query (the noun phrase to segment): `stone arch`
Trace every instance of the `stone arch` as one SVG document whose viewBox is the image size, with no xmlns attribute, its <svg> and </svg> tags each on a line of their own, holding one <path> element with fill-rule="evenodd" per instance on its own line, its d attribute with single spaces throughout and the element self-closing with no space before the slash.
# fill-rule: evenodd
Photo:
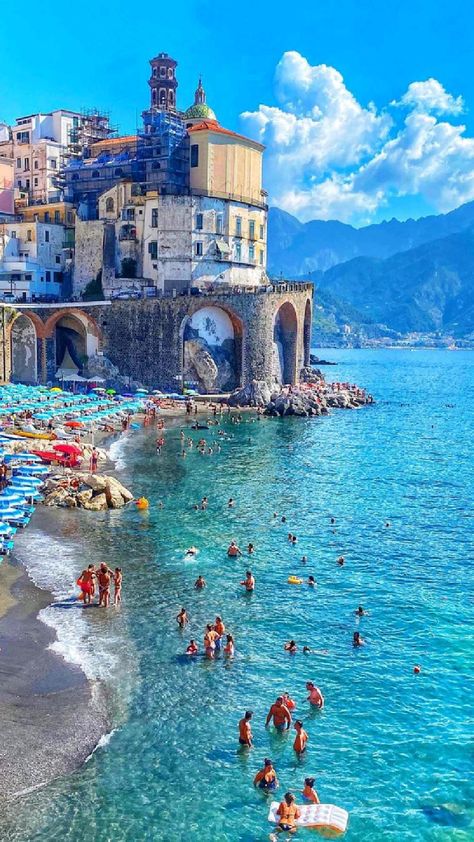
<svg viewBox="0 0 474 842">
<path fill-rule="evenodd" d="M 273 335 L 274 351 L 273 374 L 276 380 L 284 384 L 293 384 L 298 380 L 296 371 L 297 355 L 298 319 L 294 305 L 289 301 L 285 301 L 275 313 Z"/>
<path fill-rule="evenodd" d="M 231 309 L 211 301 L 198 305 L 183 318 L 180 329 L 181 369 L 183 381 L 197 381 L 197 387 L 201 392 L 229 391 L 241 385 L 243 373 L 243 322 Z"/>
<path fill-rule="evenodd" d="M 310 366 L 310 359 L 312 324 L 312 309 L 311 300 L 307 298 L 304 314 L 303 337 L 303 366 Z"/>
<path fill-rule="evenodd" d="M 11 371 L 10 376 L 14 381 L 29 384 L 35 384 L 38 378 L 37 359 L 37 343 L 38 337 L 35 320 L 25 313 L 19 313 L 15 318 L 10 327 L 10 351 Z"/>
<path fill-rule="evenodd" d="M 88 359 L 96 353 L 99 348 L 99 343 L 101 336 L 101 331 L 94 319 L 81 309 L 71 308 L 65 308 L 54 313 L 47 321 L 45 325 L 45 333 L 54 339 L 54 355 L 56 369 L 63 367 L 80 370 L 86 368 Z"/>
</svg>

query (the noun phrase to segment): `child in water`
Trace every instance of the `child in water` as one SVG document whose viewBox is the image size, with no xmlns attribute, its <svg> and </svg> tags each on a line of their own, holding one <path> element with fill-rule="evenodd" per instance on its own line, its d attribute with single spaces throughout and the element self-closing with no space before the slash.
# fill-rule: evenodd
<svg viewBox="0 0 474 842">
<path fill-rule="evenodd" d="M 226 639 L 226 644 L 224 648 L 224 652 L 225 656 L 229 658 L 234 656 L 235 652 L 234 641 L 232 634 L 227 634 Z"/>
<path fill-rule="evenodd" d="M 121 603 L 121 598 L 122 576 L 122 572 L 121 568 L 117 567 L 116 566 L 113 579 L 114 583 L 114 605 L 117 606 Z"/>
<path fill-rule="evenodd" d="M 194 639 L 191 639 L 189 644 L 186 650 L 186 654 L 189 655 L 193 656 L 198 654 L 198 646 Z"/>
</svg>

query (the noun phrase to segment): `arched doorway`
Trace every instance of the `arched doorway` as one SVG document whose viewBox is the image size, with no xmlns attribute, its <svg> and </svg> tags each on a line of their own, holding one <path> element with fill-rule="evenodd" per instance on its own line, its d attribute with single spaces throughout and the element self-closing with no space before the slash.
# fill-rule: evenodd
<svg viewBox="0 0 474 842">
<path fill-rule="evenodd" d="M 37 335 L 35 326 L 32 320 L 27 316 L 22 314 L 16 318 L 12 326 L 10 338 L 11 344 L 11 379 L 15 381 L 34 385 L 37 381 Z"/>
<path fill-rule="evenodd" d="M 243 337 L 242 322 L 234 314 L 217 306 L 212 305 L 199 308 L 191 315 L 185 317 L 181 328 L 183 356 L 182 365 L 183 381 L 194 386 L 200 393 L 229 392 L 241 384 L 242 370 L 242 345 Z"/>
<path fill-rule="evenodd" d="M 55 329 L 56 369 L 60 371 L 63 376 L 68 373 L 81 373 L 82 369 L 86 367 L 87 363 L 87 334 L 86 327 L 80 319 L 68 313 L 56 320 Z"/>
<path fill-rule="evenodd" d="M 308 299 L 305 306 L 303 340 L 303 363 L 305 367 L 310 365 L 311 335 L 312 331 L 312 308 L 310 299 Z"/>
<path fill-rule="evenodd" d="M 277 382 L 285 384 L 294 384 L 296 380 L 297 334 L 297 315 L 294 306 L 289 302 L 285 302 L 278 310 L 275 316 L 273 341 L 274 345 L 273 368 L 273 374 Z"/>
</svg>

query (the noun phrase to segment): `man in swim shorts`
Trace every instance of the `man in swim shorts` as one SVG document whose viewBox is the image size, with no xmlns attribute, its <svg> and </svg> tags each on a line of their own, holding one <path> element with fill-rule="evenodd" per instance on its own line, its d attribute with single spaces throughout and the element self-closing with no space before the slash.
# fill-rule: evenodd
<svg viewBox="0 0 474 842">
<path fill-rule="evenodd" d="M 96 576 L 94 565 L 90 564 L 87 569 L 82 571 L 80 578 L 77 580 L 83 594 L 83 600 L 84 604 L 90 604 L 94 593 L 94 580 Z"/>
<path fill-rule="evenodd" d="M 194 585 L 194 588 L 199 590 L 205 588 L 207 583 L 202 575 L 199 575 Z"/>
<path fill-rule="evenodd" d="M 301 817 L 301 812 L 296 804 L 294 795 L 288 791 L 284 797 L 277 810 L 277 815 L 279 818 L 279 822 L 274 833 L 270 834 L 270 838 L 271 842 L 275 842 L 277 835 L 283 832 L 293 835 L 297 831 L 296 820 Z"/>
<path fill-rule="evenodd" d="M 266 728 L 273 718 L 273 723 L 276 729 L 280 731 L 288 730 L 290 727 L 292 719 L 290 712 L 284 703 L 282 697 L 278 697 L 275 702 L 271 707 L 267 715 L 265 726 Z"/>
<path fill-rule="evenodd" d="M 294 727 L 297 733 L 294 742 L 293 747 L 295 751 L 298 755 L 302 754 L 305 751 L 308 739 L 307 733 L 303 727 L 303 723 L 299 720 L 295 720 Z"/>
<path fill-rule="evenodd" d="M 244 586 L 247 592 L 253 592 L 255 588 L 255 579 L 253 576 L 252 572 L 248 570 L 246 573 L 246 579 L 240 582 L 241 585 Z"/>
<path fill-rule="evenodd" d="M 253 715 L 253 711 L 246 711 L 244 716 L 239 722 L 239 744 L 242 746 L 246 746 L 249 748 L 253 747 L 251 726 L 250 721 Z"/>
<path fill-rule="evenodd" d="M 100 566 L 99 570 L 96 575 L 97 577 L 99 588 L 99 606 L 108 607 L 110 600 L 110 586 L 113 575 L 113 571 L 108 568 L 107 564 L 103 562 Z"/>
<path fill-rule="evenodd" d="M 240 549 L 237 545 L 235 541 L 233 540 L 229 546 L 227 552 L 228 557 L 235 557 L 243 555 Z"/>
<path fill-rule="evenodd" d="M 309 696 L 307 698 L 311 705 L 320 709 L 324 708 L 324 699 L 321 692 L 318 687 L 314 685 L 310 680 L 306 684 L 306 688 L 309 692 Z"/>
</svg>

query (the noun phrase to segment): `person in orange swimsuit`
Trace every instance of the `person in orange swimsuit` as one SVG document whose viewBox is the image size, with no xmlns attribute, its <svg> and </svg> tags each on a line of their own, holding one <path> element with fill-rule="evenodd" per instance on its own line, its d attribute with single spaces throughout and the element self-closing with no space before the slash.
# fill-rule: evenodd
<svg viewBox="0 0 474 842">
<path fill-rule="evenodd" d="M 277 815 L 279 818 L 279 822 L 274 833 L 270 834 L 270 838 L 271 842 L 275 842 L 278 834 L 283 833 L 295 834 L 297 829 L 296 820 L 301 817 L 301 812 L 296 804 L 294 795 L 288 791 L 284 797 L 277 810 Z"/>
<path fill-rule="evenodd" d="M 258 788 L 271 791 L 276 789 L 279 785 L 276 773 L 271 760 L 265 757 L 263 769 L 259 770 L 255 776 L 253 783 L 254 786 L 258 786 Z"/>
<path fill-rule="evenodd" d="M 301 754 L 305 751 L 308 740 L 308 736 L 307 732 L 303 729 L 303 723 L 299 720 L 295 720 L 294 727 L 297 733 L 294 741 L 293 748 L 297 754 Z"/>
<path fill-rule="evenodd" d="M 253 740 L 251 728 L 250 721 L 253 715 L 253 711 L 246 711 L 244 716 L 239 722 L 239 743 L 241 746 L 245 746 L 249 748 L 253 747 Z"/>
<path fill-rule="evenodd" d="M 122 576 L 122 572 L 121 568 L 117 567 L 115 569 L 113 581 L 114 581 L 114 605 L 117 606 L 121 603 L 121 598 Z"/>
<path fill-rule="evenodd" d="M 320 802 L 319 796 L 314 788 L 315 778 L 307 777 L 304 782 L 305 786 L 302 792 L 303 797 L 309 802 L 315 804 L 319 804 Z"/>
<path fill-rule="evenodd" d="M 84 604 L 91 604 L 91 601 L 94 594 L 95 587 L 94 587 L 96 575 L 95 569 L 93 564 L 90 564 L 86 569 L 82 571 L 81 575 L 77 581 L 77 583 L 81 589 L 83 596 L 83 600 Z"/>
<path fill-rule="evenodd" d="M 101 563 L 99 570 L 96 575 L 97 577 L 99 588 L 99 606 L 108 607 L 110 600 L 110 586 L 114 572 L 108 567 L 106 563 Z"/>
<path fill-rule="evenodd" d="M 288 730 L 292 721 L 291 713 L 290 712 L 284 703 L 282 697 L 278 697 L 275 702 L 271 707 L 267 715 L 265 726 L 266 728 L 273 718 L 273 723 L 276 729 L 280 731 Z"/>
<path fill-rule="evenodd" d="M 290 695 L 286 692 L 282 694 L 283 701 L 286 706 L 290 712 L 296 709 L 296 705 L 295 701 L 290 697 Z"/>
<path fill-rule="evenodd" d="M 218 634 L 215 640 L 216 651 L 220 651 L 222 644 L 222 638 L 225 632 L 225 625 L 222 620 L 221 616 L 216 616 L 214 627 L 214 631 Z"/>
<path fill-rule="evenodd" d="M 194 639 L 191 639 L 189 644 L 186 650 L 186 654 L 189 655 L 193 656 L 197 655 L 199 651 L 198 646 Z"/>
</svg>

